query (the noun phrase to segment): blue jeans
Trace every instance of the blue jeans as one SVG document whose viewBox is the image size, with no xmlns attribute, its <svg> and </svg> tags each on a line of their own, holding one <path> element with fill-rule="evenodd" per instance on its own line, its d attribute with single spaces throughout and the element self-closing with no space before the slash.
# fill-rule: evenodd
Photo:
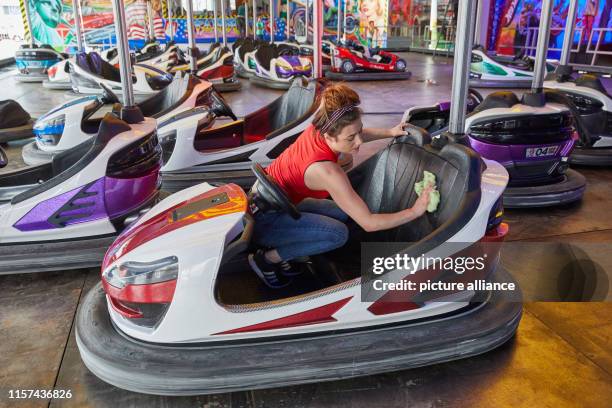
<svg viewBox="0 0 612 408">
<path fill-rule="evenodd" d="M 348 230 L 345 224 L 348 217 L 332 200 L 307 198 L 296 206 L 301 213 L 301 218 L 296 220 L 286 213 L 274 211 L 256 213 L 253 240 L 257 245 L 276 250 L 283 261 L 288 261 L 296 258 L 328 252 L 344 245 L 348 239 Z"/>
</svg>

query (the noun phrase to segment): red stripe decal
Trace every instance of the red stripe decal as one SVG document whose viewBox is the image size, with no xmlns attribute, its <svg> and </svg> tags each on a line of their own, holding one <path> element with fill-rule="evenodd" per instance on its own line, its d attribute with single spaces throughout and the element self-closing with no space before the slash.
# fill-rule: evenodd
<svg viewBox="0 0 612 408">
<path fill-rule="evenodd" d="M 337 320 L 332 316 L 353 298 L 349 297 L 330 304 L 288 316 L 260 323 L 226 331 L 217 333 L 214 335 L 225 334 L 230 334 L 250 332 L 277 329 L 323 323 L 336 321 Z"/>
</svg>

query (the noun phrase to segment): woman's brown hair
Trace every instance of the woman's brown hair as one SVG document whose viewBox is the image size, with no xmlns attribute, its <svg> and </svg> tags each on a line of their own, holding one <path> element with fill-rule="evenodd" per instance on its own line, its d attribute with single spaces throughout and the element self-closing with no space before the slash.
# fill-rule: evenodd
<svg viewBox="0 0 612 408">
<path fill-rule="evenodd" d="M 344 127 L 355 121 L 361 117 L 361 110 L 356 106 L 360 104 L 360 98 L 356 92 L 346 85 L 342 84 L 336 84 L 326 87 L 322 94 L 318 109 L 313 120 L 313 124 L 318 131 L 325 129 L 325 133 L 334 137 L 338 135 Z M 332 115 L 342 109 L 351 106 L 355 107 L 343 114 L 337 119 L 330 124 L 330 119 Z"/>
</svg>

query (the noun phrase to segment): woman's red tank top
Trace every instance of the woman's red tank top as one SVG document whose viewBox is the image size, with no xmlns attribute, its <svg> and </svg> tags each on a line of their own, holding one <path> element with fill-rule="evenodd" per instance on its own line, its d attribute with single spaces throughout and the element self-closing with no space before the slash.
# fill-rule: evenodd
<svg viewBox="0 0 612 408">
<path fill-rule="evenodd" d="M 312 163 L 323 161 L 331 161 L 337 163 L 338 159 L 338 155 L 328 146 L 322 135 L 317 131 L 313 125 L 310 125 L 296 140 L 293 144 L 277 157 L 266 170 L 266 171 L 280 186 L 286 193 L 291 201 L 295 204 L 297 204 L 306 198 L 318 198 L 320 199 L 329 197 L 329 192 L 320 190 L 312 190 L 307 187 L 305 183 L 304 176 L 306 170 Z"/>
</svg>

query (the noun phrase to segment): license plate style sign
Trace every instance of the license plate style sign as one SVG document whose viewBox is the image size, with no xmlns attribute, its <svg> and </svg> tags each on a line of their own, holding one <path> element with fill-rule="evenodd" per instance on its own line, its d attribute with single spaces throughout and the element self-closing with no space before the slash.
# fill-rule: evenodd
<svg viewBox="0 0 612 408">
<path fill-rule="evenodd" d="M 545 147 L 541 147 L 527 148 L 526 151 L 526 158 L 542 157 L 546 157 L 555 155 L 558 149 L 558 146 L 549 146 Z"/>
</svg>

